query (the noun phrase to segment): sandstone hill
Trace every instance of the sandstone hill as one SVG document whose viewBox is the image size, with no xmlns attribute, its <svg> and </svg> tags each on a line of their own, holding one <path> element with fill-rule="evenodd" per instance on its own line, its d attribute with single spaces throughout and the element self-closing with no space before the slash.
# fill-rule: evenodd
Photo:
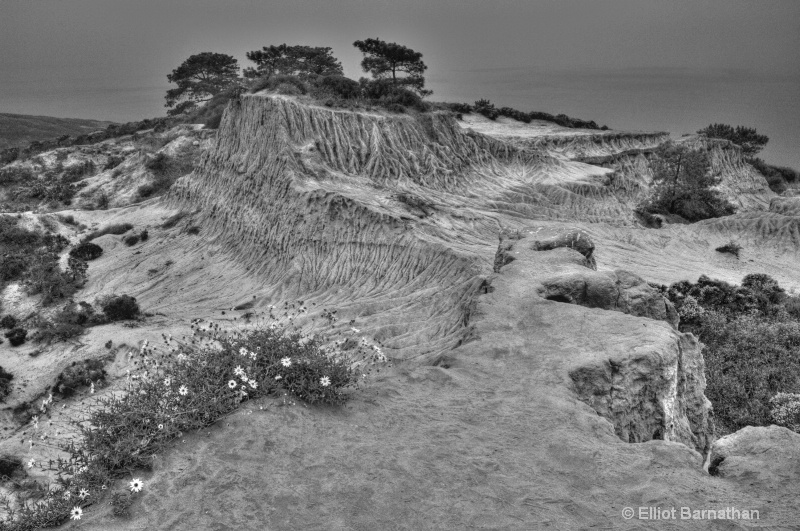
<svg viewBox="0 0 800 531">
<path fill-rule="evenodd" d="M 106 506 L 84 516 L 84 529 L 491 529 L 792 528 L 797 517 L 797 434 L 772 428 L 751 428 L 714 443 L 712 406 L 706 398 L 702 347 L 692 335 L 677 332 L 675 310 L 647 282 L 666 283 L 708 275 L 736 282 L 748 272 L 766 272 L 788 289 L 800 286 L 796 265 L 799 207 L 792 198 L 778 198 L 732 144 L 711 142 L 714 169 L 724 177 L 721 189 L 741 206 L 738 214 L 721 219 L 654 230 L 641 227 L 632 209 L 652 183 L 647 157 L 668 136 L 663 133 L 570 130 L 535 121 L 531 124 L 446 113 L 403 115 L 329 109 L 282 96 L 254 93 L 230 105 L 214 138 L 189 131 L 175 132 L 174 146 L 191 146 L 201 153 L 193 172 L 177 180 L 166 196 L 142 200 L 129 192 L 142 175 L 124 173 L 130 184 L 117 186 L 111 176 L 93 176 L 85 188 L 106 187 L 112 209 L 66 211 L 84 225 L 128 222 L 151 231 L 149 240 L 127 248 L 116 235 L 101 236 L 104 255 L 91 263 L 83 300 L 114 292 L 132 294 L 152 316 L 136 329 L 116 324 L 93 328 L 78 341 L 45 348 L 27 344 L 12 351 L 3 343 L 3 365 L 19 375 L 20 386 L 7 398 L 5 451 L 21 453 L 22 427 L 15 424 L 12 407 L 40 399 L 57 374 L 73 361 L 112 354 L 111 375 L 123 380 L 131 348 L 166 334 L 185 334 L 192 318 L 214 319 L 227 326 L 247 312 L 301 299 L 313 314 L 336 307 L 342 327 L 355 318 L 362 333 L 380 342 L 393 363 L 344 409 L 307 408 L 275 399 L 247 402 L 235 415 L 207 430 L 187 435 L 144 476 L 148 487 L 130 520 L 115 520 Z M 651 506 L 759 510 L 760 521 L 645 521 L 623 519 L 622 508 Z M 4 310 L 23 315 L 35 302 L 10 285 L 3 294 Z M 731 238 L 744 245 L 741 261 L 713 251 Z M 81 409 L 78 400 L 65 402 L 63 416 Z M 58 230 L 76 240 L 79 231 L 61 223 Z M 44 215 L 26 212 L 23 217 L 34 225 Z M 41 459 L 52 450 L 34 447 Z"/>
</svg>

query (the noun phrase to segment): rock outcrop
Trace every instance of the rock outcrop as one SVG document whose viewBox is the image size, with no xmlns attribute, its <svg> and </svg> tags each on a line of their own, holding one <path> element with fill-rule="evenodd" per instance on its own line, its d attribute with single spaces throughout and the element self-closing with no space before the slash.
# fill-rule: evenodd
<svg viewBox="0 0 800 531">
<path fill-rule="evenodd" d="M 678 314 L 671 302 L 664 298 L 662 294 L 637 275 L 623 270 L 603 272 L 575 272 L 544 279 L 542 285 L 541 296 L 549 300 L 577 304 L 591 308 L 598 308 L 617 311 L 637 316 L 666 321 L 676 329 L 679 322 Z"/>
<path fill-rule="evenodd" d="M 595 247 L 591 239 L 585 231 L 578 229 L 569 230 L 559 229 L 542 231 L 538 232 L 532 246 L 533 250 L 540 251 L 547 251 L 561 247 L 573 249 L 582 254 L 585 258 L 587 267 L 597 270 L 597 265 L 593 254 Z"/>
</svg>

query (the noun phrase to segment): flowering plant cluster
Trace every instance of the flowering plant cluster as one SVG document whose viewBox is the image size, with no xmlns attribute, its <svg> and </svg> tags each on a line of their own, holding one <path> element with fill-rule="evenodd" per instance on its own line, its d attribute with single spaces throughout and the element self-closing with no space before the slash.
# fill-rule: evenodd
<svg viewBox="0 0 800 531">
<path fill-rule="evenodd" d="M 271 324 L 247 330 L 225 331 L 220 325 L 199 320 L 191 322 L 192 336 L 180 340 L 163 335 L 163 344 L 156 347 L 144 342 L 138 351 L 132 352 L 133 369 L 129 371 L 123 390 L 110 391 L 98 398 L 93 383 L 88 390 L 96 405 L 87 411 L 82 419 L 73 421 L 78 436 L 56 446 L 70 458 L 60 458 L 43 465 L 29 458 L 28 467 L 40 466 L 56 472 L 58 482 L 39 500 L 15 504 L 5 499 L 6 519 L 0 521 L 0 530 L 32 529 L 60 524 L 69 518 L 80 519 L 87 505 L 98 500 L 101 494 L 115 479 L 138 470 L 151 470 L 153 458 L 186 432 L 208 426 L 234 411 L 243 401 L 270 395 L 289 395 L 310 404 L 341 405 L 376 366 L 388 361 L 377 345 L 372 345 L 364 338 L 356 340 L 357 329 L 349 329 L 347 338 L 336 341 L 302 334 L 292 322 L 297 314 L 283 313 L 290 326 L 281 326 L 270 307 Z M 132 477 L 128 494 L 115 493 L 112 505 L 122 515 L 134 496 L 143 489 L 144 481 Z M 52 396 L 42 403 L 41 414 L 46 416 L 52 406 Z M 322 312 L 331 324 L 336 320 L 332 312 Z M 34 426 L 38 430 L 38 416 Z"/>
</svg>

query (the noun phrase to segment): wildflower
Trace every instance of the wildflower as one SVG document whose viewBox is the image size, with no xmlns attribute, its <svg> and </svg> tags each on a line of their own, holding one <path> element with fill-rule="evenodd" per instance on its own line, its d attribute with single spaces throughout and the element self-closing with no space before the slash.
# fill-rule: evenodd
<svg viewBox="0 0 800 531">
<path fill-rule="evenodd" d="M 253 379 L 250 379 L 249 381 L 249 385 L 250 385 L 252 389 L 256 389 L 258 386 L 257 382 Z"/>
<path fill-rule="evenodd" d="M 101 488 L 101 490 L 105 490 L 107 489 L 107 485 L 102 485 Z"/>
<path fill-rule="evenodd" d="M 256 353 L 251 351 L 250 354 L 251 359 L 254 360 L 257 358 L 257 354 Z"/>
<path fill-rule="evenodd" d="M 131 492 L 140 492 L 143 488 L 143 483 L 141 479 L 135 478 L 129 484 Z"/>
<path fill-rule="evenodd" d="M 72 494 L 68 491 L 65 491 L 63 495 L 63 499 L 65 500 L 69 500 L 71 495 Z"/>
<path fill-rule="evenodd" d="M 30 468 L 32 468 L 35 464 L 35 459 L 31 458 L 27 463 L 27 467 Z"/>
<path fill-rule="evenodd" d="M 236 388 L 237 386 L 237 382 L 234 380 L 230 380 L 228 383 L 228 387 L 232 389 Z"/>
<path fill-rule="evenodd" d="M 188 358 L 185 354 L 181 353 L 179 353 L 176 358 L 178 362 L 185 362 Z"/>
<path fill-rule="evenodd" d="M 164 384 L 165 386 L 169 386 L 171 383 L 171 379 L 169 378 L 165 378 L 164 380 Z"/>
<path fill-rule="evenodd" d="M 285 367 L 290 367 L 292 363 L 290 357 L 286 357 L 281 359 L 281 364 Z"/>
<path fill-rule="evenodd" d="M 277 380 L 281 380 L 282 378 L 282 376 L 281 375 L 277 375 L 275 378 L 276 382 Z"/>
<path fill-rule="evenodd" d="M 188 388 L 184 385 L 179 388 L 179 394 L 183 396 L 186 396 L 188 393 Z"/>
<path fill-rule="evenodd" d="M 88 467 L 84 466 L 82 466 L 78 471 L 78 473 L 86 473 L 84 472 L 88 471 Z"/>
<path fill-rule="evenodd" d="M 320 379 L 320 384 L 324 387 L 326 387 L 330 385 L 330 381 L 329 377 L 325 376 Z"/>
<path fill-rule="evenodd" d="M 233 371 L 236 376 L 241 376 L 245 374 L 245 373 L 244 369 L 240 366 L 237 366 Z"/>
<path fill-rule="evenodd" d="M 82 515 L 82 510 L 80 507 L 76 506 L 71 510 L 70 517 L 71 519 L 76 520 L 80 520 Z"/>
<path fill-rule="evenodd" d="M 360 333 L 360 330 L 354 327 L 351 327 L 351 331 L 356 334 Z"/>
<path fill-rule="evenodd" d="M 275 323 L 271 323 L 269 328 L 272 330 L 275 330 L 277 328 L 277 324 Z"/>
<path fill-rule="evenodd" d="M 243 356 L 247 356 L 248 354 L 247 348 L 241 347 L 239 351 L 239 354 Z"/>
<path fill-rule="evenodd" d="M 84 488 L 82 489 L 81 489 L 79 493 L 79 497 L 82 499 L 84 499 L 89 496 L 89 492 Z"/>
</svg>

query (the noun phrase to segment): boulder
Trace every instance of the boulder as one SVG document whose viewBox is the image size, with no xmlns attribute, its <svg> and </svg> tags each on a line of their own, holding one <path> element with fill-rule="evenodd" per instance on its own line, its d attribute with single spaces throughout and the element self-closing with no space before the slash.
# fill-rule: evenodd
<svg viewBox="0 0 800 531">
<path fill-rule="evenodd" d="M 674 305 L 663 296 L 661 292 L 651 286 L 639 276 L 624 270 L 606 272 L 582 271 L 557 276 L 543 281 L 540 295 L 549 300 L 582 305 L 587 307 L 618 311 L 628 314 L 666 321 L 677 329 L 679 317 Z"/>
<path fill-rule="evenodd" d="M 770 486 L 795 483 L 800 475 L 800 435 L 784 427 L 772 425 L 767 427 L 757 427 L 749 426 L 715 441 L 711 449 L 709 469 L 710 474 L 731 479 L 746 481 L 750 484 Z"/>
</svg>

